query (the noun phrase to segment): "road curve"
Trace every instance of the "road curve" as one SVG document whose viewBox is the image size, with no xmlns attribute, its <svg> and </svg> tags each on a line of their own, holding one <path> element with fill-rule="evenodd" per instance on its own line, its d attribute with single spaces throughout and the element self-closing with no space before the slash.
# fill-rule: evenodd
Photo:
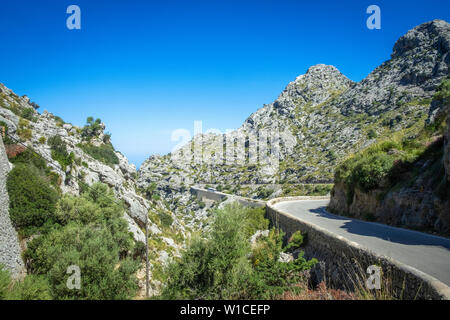
<svg viewBox="0 0 450 320">
<path fill-rule="evenodd" d="M 329 200 L 293 200 L 279 202 L 274 205 L 275 208 L 288 213 L 298 218 L 343 237 L 350 241 L 353 241 L 377 254 L 389 257 L 423 272 L 450 286 L 450 239 L 444 238 L 410 230 L 393 227 L 377 223 L 368 222 L 346 217 L 338 216 L 327 212 L 326 210 Z"/>
</svg>

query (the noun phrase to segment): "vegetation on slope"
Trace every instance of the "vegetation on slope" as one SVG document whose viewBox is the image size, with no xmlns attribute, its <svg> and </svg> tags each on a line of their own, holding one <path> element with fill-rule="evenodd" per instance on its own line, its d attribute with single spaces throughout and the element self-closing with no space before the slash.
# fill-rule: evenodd
<svg viewBox="0 0 450 320">
<path fill-rule="evenodd" d="M 124 299 L 133 297 L 137 289 L 137 282 L 135 274 L 141 260 L 142 248 L 134 243 L 132 234 L 128 231 L 127 222 L 123 219 L 124 205 L 115 198 L 113 192 L 105 185 L 99 183 L 85 188 L 81 196 L 61 195 L 54 174 L 46 165 L 44 160 L 27 149 L 9 160 L 15 164 L 7 179 L 7 187 L 10 199 L 10 216 L 20 236 L 27 237 L 27 248 L 23 254 L 28 274 L 22 282 L 11 282 L 9 275 L 2 271 L 0 275 L 0 297 L 10 299 Z M 67 268 L 72 265 L 77 265 L 81 271 L 81 289 L 68 289 L 66 284 L 68 277 Z"/>
<path fill-rule="evenodd" d="M 307 261 L 300 255 L 293 261 L 285 263 L 279 261 L 280 254 L 284 249 L 282 243 L 283 234 L 279 230 L 271 229 L 269 236 L 257 241 L 256 245 L 252 247 L 249 241 L 250 236 L 258 230 L 268 229 L 268 221 L 264 217 L 264 210 L 247 208 L 242 207 L 235 204 L 217 211 L 209 233 L 206 238 L 194 237 L 189 246 L 180 259 L 170 264 L 166 270 L 167 283 L 160 297 L 164 299 L 274 299 L 288 290 L 295 290 L 295 284 L 301 279 L 302 271 L 310 269 L 316 262 L 315 260 Z"/>
<path fill-rule="evenodd" d="M 397 132 L 390 137 L 379 140 L 378 142 L 350 157 L 337 168 L 335 174 L 335 182 L 344 186 L 347 197 L 347 205 L 351 205 L 354 200 L 354 196 L 356 189 L 366 193 L 376 190 L 380 201 L 389 192 L 411 187 L 415 185 L 420 177 L 424 180 L 419 187 L 419 191 L 429 190 L 441 201 L 448 199 L 450 191 L 450 187 L 445 177 L 445 172 L 442 160 L 444 151 L 444 139 L 443 134 L 446 128 L 447 113 L 441 112 L 432 124 L 426 124 L 419 122 L 410 128 Z M 450 78 L 443 81 L 432 102 L 444 105 L 450 103 Z"/>
</svg>

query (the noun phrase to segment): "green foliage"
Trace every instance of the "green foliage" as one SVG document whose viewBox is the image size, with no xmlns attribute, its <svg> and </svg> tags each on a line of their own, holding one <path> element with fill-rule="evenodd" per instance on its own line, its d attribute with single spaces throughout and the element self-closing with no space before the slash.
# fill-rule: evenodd
<svg viewBox="0 0 450 320">
<path fill-rule="evenodd" d="M 283 196 L 324 196 L 328 194 L 331 190 L 333 186 L 332 184 L 284 184 L 283 187 Z"/>
<path fill-rule="evenodd" d="M 376 132 L 373 128 L 369 130 L 367 134 L 367 135 L 369 139 L 373 139 L 377 137 L 377 133 Z"/>
<path fill-rule="evenodd" d="M 206 207 L 206 206 L 205 202 L 201 201 L 199 201 L 198 204 L 201 210 L 202 209 Z"/>
<path fill-rule="evenodd" d="M 352 184 L 356 185 L 366 192 L 380 187 L 380 183 L 387 177 L 394 164 L 394 158 L 388 154 L 380 153 L 367 157 L 363 157 L 356 165 L 352 173 L 351 180 Z"/>
<path fill-rule="evenodd" d="M 7 298 L 9 288 L 11 280 L 10 274 L 8 270 L 4 269 L 3 265 L 0 264 L 0 300 L 3 300 Z"/>
<path fill-rule="evenodd" d="M 316 261 L 307 261 L 300 257 L 291 263 L 283 263 L 279 261 L 279 256 L 282 251 L 282 234 L 273 229 L 268 238 L 259 242 L 257 248 L 252 250 L 249 241 L 249 235 L 258 229 L 268 225 L 268 221 L 262 221 L 262 210 L 245 208 L 237 205 L 230 205 L 216 212 L 211 231 L 206 239 L 194 237 L 179 261 L 170 264 L 166 272 L 167 285 L 159 298 L 168 299 L 273 299 L 288 289 L 293 289 L 293 285 L 300 279 L 300 271 L 309 269 Z"/>
<path fill-rule="evenodd" d="M 34 122 L 37 120 L 35 116 L 34 117 L 35 112 L 33 108 L 24 108 L 21 114 L 21 115 L 23 118 L 28 120 Z"/>
<path fill-rule="evenodd" d="M 49 288 L 48 283 L 44 277 L 40 276 L 31 275 L 27 275 L 22 281 L 13 281 L 8 270 L 4 269 L 2 265 L 0 265 L 0 300 L 49 300 L 51 297 Z"/>
<path fill-rule="evenodd" d="M 51 289 L 52 297 L 56 299 L 127 299 L 133 296 L 137 288 L 135 275 L 139 262 L 133 259 L 137 256 L 132 236 L 128 231 L 127 223 L 122 217 L 124 208 L 113 196 L 112 191 L 102 184 L 96 184 L 89 188 L 79 197 L 65 195 L 58 203 L 55 216 L 57 222 L 50 231 L 32 240 L 24 254 L 27 267 L 29 273 L 46 276 Z M 69 290 L 66 285 L 69 276 L 66 272 L 70 265 L 79 265 L 81 272 L 81 290 Z"/>
<path fill-rule="evenodd" d="M 108 165 L 112 165 L 119 164 L 119 160 L 116 154 L 115 154 L 113 146 L 110 144 L 103 144 L 99 146 L 95 146 L 91 144 L 87 143 L 88 144 L 78 144 L 77 146 L 82 149 L 82 150 L 93 158 Z"/>
<path fill-rule="evenodd" d="M 65 142 L 64 142 L 60 136 L 53 136 L 48 139 L 48 145 L 50 145 L 52 158 L 57 161 L 61 166 L 63 170 L 63 171 L 74 162 L 75 156 L 73 152 L 69 154 L 67 150 Z"/>
<path fill-rule="evenodd" d="M 82 128 L 82 137 L 87 139 L 88 140 L 92 138 L 93 137 L 97 136 L 102 132 L 101 119 L 97 118 L 94 122 L 94 117 L 88 117 L 86 121 L 86 125 Z"/>
<path fill-rule="evenodd" d="M 39 138 L 39 143 L 41 144 L 45 144 L 46 142 L 46 138 L 42 136 L 42 137 Z"/>
<path fill-rule="evenodd" d="M 57 199 L 58 199 L 58 193 L 43 176 L 39 169 L 31 165 L 27 165 L 23 163 L 18 163 L 9 174 L 7 180 L 7 188 L 10 200 L 10 216 L 15 227 L 21 229 L 26 228 L 40 227 L 53 218 Z"/>
<path fill-rule="evenodd" d="M 157 184 L 154 182 L 151 183 L 151 184 L 147 186 L 147 187 L 144 191 L 146 198 L 150 200 L 151 199 L 152 199 L 154 193 L 157 187 Z"/>
<path fill-rule="evenodd" d="M 263 199 L 268 199 L 273 192 L 273 190 L 269 188 L 266 188 L 261 186 L 260 188 L 259 186 L 257 190 L 258 198 Z"/>
<path fill-rule="evenodd" d="M 288 244 L 285 249 L 287 251 L 291 251 L 300 248 L 304 241 L 304 238 L 301 232 L 300 231 L 296 231 L 291 237 L 288 242 Z"/>
<path fill-rule="evenodd" d="M 279 261 L 280 252 L 285 251 L 282 246 L 283 233 L 273 229 L 270 233 L 268 238 L 263 241 L 258 243 L 257 247 L 253 250 L 252 261 L 255 271 L 250 279 L 248 286 L 249 290 L 253 292 L 250 298 L 265 299 L 273 299 L 281 295 L 288 290 L 295 293 L 298 289 L 294 285 L 302 281 L 302 271 L 308 270 L 316 264 L 318 260 L 314 259 L 308 261 L 303 258 L 303 251 L 293 262 L 284 263 Z"/>
<path fill-rule="evenodd" d="M 450 103 L 450 77 L 446 77 L 448 78 L 444 80 L 439 87 L 433 99 L 443 102 L 445 104 Z"/>
<path fill-rule="evenodd" d="M 421 168 L 427 160 L 430 164 L 430 174 L 426 181 L 432 183 L 438 197 L 443 197 L 447 192 L 447 185 L 442 183 L 441 179 L 443 166 L 441 161 L 443 148 L 441 139 L 435 139 L 442 133 L 446 118 L 441 117 L 431 124 L 420 123 L 409 131 L 403 130 L 395 133 L 387 139 L 381 140 L 367 148 L 350 157 L 335 169 L 335 182 L 343 183 L 346 189 L 348 205 L 352 203 L 356 187 L 365 193 L 375 189 L 382 190 L 385 194 L 394 187 L 407 183 L 412 183 L 419 174 L 425 174 Z M 435 101 L 440 101 L 446 103 L 450 102 L 450 78 L 443 81 L 433 99 Z M 429 100 L 414 101 L 414 104 L 430 104 Z M 367 213 L 367 219 L 374 219 L 371 215 Z M 422 164 L 418 163 L 422 160 Z"/>
<path fill-rule="evenodd" d="M 172 225 L 173 221 L 173 218 L 168 214 L 164 212 L 158 212 L 159 219 L 163 227 L 168 228 Z"/>
<path fill-rule="evenodd" d="M 32 132 L 29 121 L 24 119 L 20 119 L 18 125 L 17 133 L 21 140 L 23 141 L 31 139 L 32 136 Z"/>
<path fill-rule="evenodd" d="M 15 282 L 12 286 L 11 290 L 9 294 L 8 299 L 15 300 L 49 300 L 52 298 L 50 288 L 47 280 L 44 276 L 36 275 L 27 275 L 23 281 Z"/>
</svg>

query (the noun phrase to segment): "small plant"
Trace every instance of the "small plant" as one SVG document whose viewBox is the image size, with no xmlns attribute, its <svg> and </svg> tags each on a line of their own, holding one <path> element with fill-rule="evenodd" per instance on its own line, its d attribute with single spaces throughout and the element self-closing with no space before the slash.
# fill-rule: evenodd
<svg viewBox="0 0 450 320">
<path fill-rule="evenodd" d="M 17 133 L 21 140 L 24 141 L 31 139 L 32 135 L 32 129 L 30 128 L 30 124 L 28 120 L 24 119 L 20 119 L 18 125 Z"/>
<path fill-rule="evenodd" d="M 119 164 L 119 160 L 116 154 L 112 145 L 110 144 L 103 144 L 99 146 L 95 146 L 89 143 L 85 143 L 83 144 L 78 144 L 77 146 L 93 158 L 107 165 L 112 165 Z"/>
<path fill-rule="evenodd" d="M 301 232 L 300 231 L 296 231 L 296 232 L 292 234 L 291 238 L 289 239 L 288 244 L 285 249 L 287 251 L 293 251 L 299 248 L 300 248 L 304 241 L 304 238 Z"/>
<path fill-rule="evenodd" d="M 65 171 L 67 167 L 71 165 L 74 161 L 75 160 L 75 156 L 73 152 L 69 154 L 67 150 L 65 142 L 64 142 L 60 136 L 54 136 L 50 138 L 49 137 L 48 142 L 49 147 L 50 145 L 52 158 L 57 161 L 61 166 L 64 171 Z"/>
<path fill-rule="evenodd" d="M 56 191 L 39 171 L 36 167 L 18 163 L 8 175 L 7 182 L 7 188 L 10 200 L 10 216 L 12 221 L 16 228 L 21 229 L 31 229 L 40 227 L 53 219 L 56 203 L 58 199 L 58 195 Z"/>
</svg>

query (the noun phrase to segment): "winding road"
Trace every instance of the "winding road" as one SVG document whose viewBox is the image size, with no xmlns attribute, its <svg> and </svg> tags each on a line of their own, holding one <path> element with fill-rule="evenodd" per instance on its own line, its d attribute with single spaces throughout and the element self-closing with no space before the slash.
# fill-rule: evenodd
<svg viewBox="0 0 450 320">
<path fill-rule="evenodd" d="M 293 201 L 286 201 L 280 202 L 274 205 L 275 208 L 288 213 L 312 224 L 357 243 L 375 253 L 389 257 L 423 272 L 439 280 L 447 285 L 450 285 L 450 239 L 431 235 L 415 231 L 393 227 L 377 223 L 367 222 L 356 219 L 334 215 L 326 211 L 329 200 L 297 200 Z"/>
</svg>

